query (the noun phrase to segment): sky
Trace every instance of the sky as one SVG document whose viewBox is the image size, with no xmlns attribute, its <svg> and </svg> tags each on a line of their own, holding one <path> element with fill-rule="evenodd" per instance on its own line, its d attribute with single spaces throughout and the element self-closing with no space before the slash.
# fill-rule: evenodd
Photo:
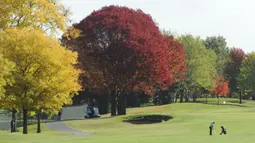
<svg viewBox="0 0 255 143">
<path fill-rule="evenodd" d="M 95 10 L 99 10 L 101 7 L 111 5 L 127 6 L 127 7 L 135 9 L 140 9 L 147 14 L 150 14 L 158 25 L 160 29 L 164 29 L 169 30 L 178 34 L 190 34 L 204 38 L 208 36 L 214 36 L 221 35 L 225 37 L 227 41 L 229 47 L 242 48 L 246 52 L 255 51 L 255 0 L 60 0 L 66 7 L 70 8 L 72 12 L 72 17 L 71 15 L 72 22 L 79 22 Z"/>
</svg>

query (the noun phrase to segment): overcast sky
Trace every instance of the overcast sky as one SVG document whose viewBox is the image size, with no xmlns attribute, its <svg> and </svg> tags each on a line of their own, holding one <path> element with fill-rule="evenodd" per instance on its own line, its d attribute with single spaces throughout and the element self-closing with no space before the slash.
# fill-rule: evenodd
<svg viewBox="0 0 255 143">
<path fill-rule="evenodd" d="M 246 52 L 255 51 L 255 0 L 62 0 L 62 3 L 66 6 L 70 8 L 73 14 L 72 17 L 73 22 L 78 22 L 87 16 L 92 12 L 99 9 L 104 6 L 109 5 L 116 5 L 125 6 L 136 9 L 141 9 L 146 13 L 151 15 L 159 25 L 160 28 L 170 30 L 179 34 L 185 34 L 190 33 L 190 34 L 204 38 L 207 36 L 222 35 L 227 39 L 228 46 L 233 47 L 242 48 Z"/>
</svg>

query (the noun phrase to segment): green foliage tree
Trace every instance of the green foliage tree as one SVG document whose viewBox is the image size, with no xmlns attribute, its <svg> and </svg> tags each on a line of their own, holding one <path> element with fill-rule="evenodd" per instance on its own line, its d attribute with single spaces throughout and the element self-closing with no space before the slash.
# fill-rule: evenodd
<svg viewBox="0 0 255 143">
<path fill-rule="evenodd" d="M 216 67 L 217 71 L 217 75 L 220 76 L 224 76 L 224 72 L 226 64 L 230 61 L 229 54 L 230 51 L 227 45 L 226 39 L 222 36 L 211 36 L 213 37 L 208 37 L 204 40 L 203 40 L 205 47 L 212 50 L 216 53 L 217 57 Z"/>
<path fill-rule="evenodd" d="M 75 69 L 74 66 L 77 62 L 77 54 L 62 47 L 58 41 L 45 36 L 43 31 L 26 28 L 22 29 L 7 29 L 1 33 L 0 44 L 0 48 L 3 53 L 4 57 L 15 64 L 15 70 L 11 73 L 15 83 L 6 85 L 6 94 L 0 99 L 0 104 L 7 109 L 15 109 L 23 111 L 23 133 L 27 135 L 27 116 L 29 111 L 36 111 L 41 109 L 57 111 L 65 104 L 71 104 L 74 93 L 80 90 L 80 86 L 78 82 L 79 70 Z"/>
<path fill-rule="evenodd" d="M 178 35 L 178 33 L 174 31 L 163 29 L 161 31 L 162 35 L 167 36 L 172 36 L 177 37 Z"/>
<path fill-rule="evenodd" d="M 244 51 L 242 49 L 234 48 L 232 48 L 229 57 L 230 57 L 230 61 L 227 63 L 225 71 L 227 79 L 229 80 L 229 86 L 231 94 L 237 92 L 235 93 L 240 93 L 239 89 L 237 87 L 237 79 L 238 75 L 240 72 L 240 66 L 242 65 L 242 61 L 244 60 L 246 55 Z"/>
<path fill-rule="evenodd" d="M 241 90 L 240 95 L 240 102 L 241 104 L 242 97 L 245 93 L 246 92 L 251 92 L 255 91 L 255 59 L 255 52 L 249 53 L 242 63 L 242 64 L 240 68 L 240 72 L 237 79 L 237 83 L 240 90 Z"/>
<path fill-rule="evenodd" d="M 181 83 L 182 92 L 189 92 L 196 93 L 199 88 L 203 88 L 209 91 L 213 88 L 215 82 L 216 70 L 216 57 L 217 59 L 215 52 L 211 50 L 206 48 L 201 39 L 197 37 L 193 37 L 192 35 L 183 35 L 177 39 L 184 45 L 187 58 L 187 63 L 188 67 L 187 78 L 183 81 Z M 197 90 L 193 91 L 191 90 L 193 89 L 197 89 Z"/>
</svg>

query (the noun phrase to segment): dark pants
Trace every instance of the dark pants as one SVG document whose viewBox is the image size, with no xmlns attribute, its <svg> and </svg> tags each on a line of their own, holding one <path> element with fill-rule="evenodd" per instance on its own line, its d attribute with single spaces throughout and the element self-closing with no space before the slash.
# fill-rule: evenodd
<svg viewBox="0 0 255 143">
<path fill-rule="evenodd" d="M 210 131 L 210 135 L 212 135 L 212 132 L 213 128 L 211 127 L 209 127 Z"/>
<path fill-rule="evenodd" d="M 220 134 L 220 135 L 225 134 L 227 134 L 226 131 L 223 130 Z"/>
</svg>

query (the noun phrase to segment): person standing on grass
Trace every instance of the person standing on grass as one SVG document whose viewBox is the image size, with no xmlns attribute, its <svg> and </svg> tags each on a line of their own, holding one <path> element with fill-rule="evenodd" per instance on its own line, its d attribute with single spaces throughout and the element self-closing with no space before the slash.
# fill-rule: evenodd
<svg viewBox="0 0 255 143">
<path fill-rule="evenodd" d="M 221 126 L 221 130 L 222 128 L 220 135 L 225 134 L 227 134 L 226 128 L 223 126 Z"/>
<path fill-rule="evenodd" d="M 210 135 L 212 135 L 212 131 L 215 124 L 215 122 L 212 122 L 210 126 L 209 127 L 210 131 Z"/>
</svg>

